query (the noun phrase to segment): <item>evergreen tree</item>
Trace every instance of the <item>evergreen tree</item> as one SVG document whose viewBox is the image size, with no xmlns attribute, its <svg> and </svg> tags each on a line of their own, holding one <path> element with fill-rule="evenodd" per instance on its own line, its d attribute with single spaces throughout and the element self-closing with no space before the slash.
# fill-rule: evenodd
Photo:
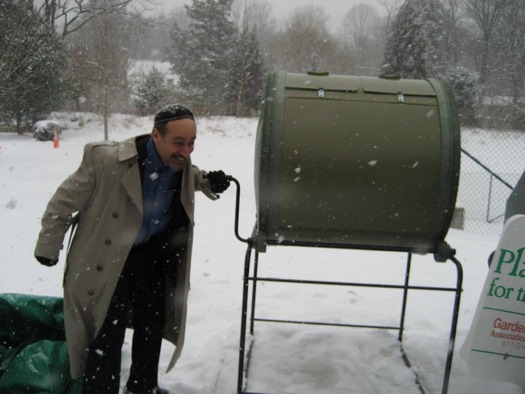
<svg viewBox="0 0 525 394">
<path fill-rule="evenodd" d="M 385 73 L 399 75 L 404 78 L 418 79 L 443 76 L 446 70 L 445 64 L 446 59 L 444 46 L 446 42 L 445 11 L 439 0 L 406 0 L 401 7 L 397 16 L 393 23 L 387 41 L 385 52 L 385 63 L 383 67 Z"/>
<path fill-rule="evenodd" d="M 142 77 L 138 84 L 137 89 L 138 98 L 135 103 L 139 115 L 144 116 L 154 114 L 164 106 L 170 103 L 173 99 L 173 93 L 174 87 L 166 80 L 165 75 L 156 68 L 153 68 L 150 72 Z"/>
<path fill-rule="evenodd" d="M 228 88 L 228 99 L 231 104 L 231 109 L 230 113 L 236 116 L 249 116 L 255 114 L 259 108 L 261 103 L 264 86 L 264 71 L 263 58 L 261 53 L 258 39 L 254 30 L 244 29 L 237 41 L 232 58 L 232 66 L 230 76 L 230 82 Z"/>
<path fill-rule="evenodd" d="M 0 111 L 3 121 L 9 123 L 15 123 L 18 132 L 23 132 L 32 126 L 34 122 L 45 117 L 48 113 L 57 108 L 62 99 L 62 89 L 61 72 L 65 66 L 64 48 L 60 39 L 51 27 L 25 3 L 6 0 L 0 0 Z"/>
<path fill-rule="evenodd" d="M 186 94 L 186 98 L 196 111 L 207 115 L 212 114 L 221 114 L 226 112 L 227 104 L 225 91 L 230 80 L 231 60 L 235 41 L 235 28 L 230 17 L 232 0 L 193 0 L 191 5 L 185 6 L 186 12 L 190 20 L 189 28 L 185 29 L 176 24 L 172 32 L 172 47 L 170 51 L 170 59 L 173 71 L 179 75 L 179 85 L 182 91 Z"/>
<path fill-rule="evenodd" d="M 446 77 L 448 83 L 454 94 L 460 119 L 462 125 L 469 126 L 476 126 L 476 105 L 479 94 L 478 83 L 478 76 L 477 74 L 462 67 L 458 67 L 448 71 Z"/>
</svg>

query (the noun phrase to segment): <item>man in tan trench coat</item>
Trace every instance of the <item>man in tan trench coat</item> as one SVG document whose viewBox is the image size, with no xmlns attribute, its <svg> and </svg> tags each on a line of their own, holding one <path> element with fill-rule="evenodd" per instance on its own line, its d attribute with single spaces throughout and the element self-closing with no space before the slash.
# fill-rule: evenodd
<svg viewBox="0 0 525 394">
<path fill-rule="evenodd" d="M 42 225 L 34 255 L 41 264 L 51 266 L 57 263 L 66 232 L 72 227 L 73 237 L 68 251 L 64 279 L 64 316 L 72 379 L 83 378 L 83 394 L 119 393 L 121 350 L 126 326 L 131 324 L 134 329 L 130 375 L 126 387 L 127 393 L 148 394 L 169 392 L 158 387 L 157 376 L 162 336 L 177 346 L 167 369 L 173 367 L 181 352 L 184 338 L 192 245 L 195 189 L 214 199 L 229 186 L 229 180 L 222 171 L 205 172 L 192 165 L 190 157 L 196 139 L 196 127 L 193 114 L 183 105 L 170 105 L 156 113 L 153 133 L 118 142 L 87 143 L 80 167 L 61 184 L 49 202 L 42 219 Z"/>
</svg>

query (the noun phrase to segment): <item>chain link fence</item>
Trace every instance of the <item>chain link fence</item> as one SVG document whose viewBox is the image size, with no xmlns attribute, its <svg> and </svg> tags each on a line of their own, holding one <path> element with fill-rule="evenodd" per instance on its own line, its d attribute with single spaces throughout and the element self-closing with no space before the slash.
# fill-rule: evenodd
<svg viewBox="0 0 525 394">
<path fill-rule="evenodd" d="M 456 213 L 463 216 L 461 221 L 463 229 L 469 232 L 500 236 L 503 225 L 506 201 L 516 183 L 525 169 L 525 133 L 516 131 L 503 131 L 466 128 L 461 131 L 462 152 L 461 157 L 461 167 L 458 196 L 456 206 Z"/>
</svg>

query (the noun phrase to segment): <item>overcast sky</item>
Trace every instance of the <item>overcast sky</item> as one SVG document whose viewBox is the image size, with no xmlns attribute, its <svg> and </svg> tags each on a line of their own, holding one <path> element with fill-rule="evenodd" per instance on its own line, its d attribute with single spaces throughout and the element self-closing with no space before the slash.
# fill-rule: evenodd
<svg viewBox="0 0 525 394">
<path fill-rule="evenodd" d="M 273 6 L 273 13 L 279 23 L 287 19 L 295 9 L 310 4 L 321 5 L 325 10 L 329 18 L 329 25 L 334 31 L 339 28 L 343 17 L 352 6 L 362 3 L 373 5 L 380 11 L 383 9 L 376 0 L 269 0 Z M 190 4 L 192 0 L 156 0 L 157 3 L 164 4 L 164 7 L 170 10 L 184 4 Z"/>
<path fill-rule="evenodd" d="M 280 21 L 287 19 L 295 9 L 309 4 L 319 5 L 323 7 L 329 17 L 329 25 L 339 27 L 344 16 L 352 6 L 362 3 L 373 5 L 379 10 L 380 6 L 378 6 L 376 1 L 372 0 L 270 0 L 273 5 L 274 16 Z"/>
</svg>

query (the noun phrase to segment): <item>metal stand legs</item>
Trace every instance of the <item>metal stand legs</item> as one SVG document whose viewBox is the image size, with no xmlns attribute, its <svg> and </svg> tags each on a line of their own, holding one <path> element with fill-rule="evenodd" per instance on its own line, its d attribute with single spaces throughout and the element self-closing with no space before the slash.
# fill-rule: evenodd
<svg viewBox="0 0 525 394">
<path fill-rule="evenodd" d="M 404 283 L 399 285 L 391 285 L 372 283 L 331 282 L 258 277 L 258 262 L 259 256 L 257 251 L 253 251 L 253 244 L 249 239 L 245 257 L 243 284 L 243 293 L 241 326 L 237 393 L 249 394 L 243 389 L 247 379 L 251 349 L 246 349 L 247 343 L 246 339 L 248 324 L 249 291 L 251 282 L 250 329 L 250 334 L 254 335 L 254 321 L 281 323 L 290 323 L 344 327 L 398 330 L 398 339 L 402 344 L 408 295 L 408 290 L 451 292 L 455 293 L 453 311 L 450 331 L 448 351 L 442 385 L 442 394 L 446 394 L 448 391 L 458 319 L 463 276 L 461 263 L 453 255 L 453 250 L 440 261 L 450 260 L 455 264 L 457 272 L 457 279 L 455 287 L 412 286 L 409 284 L 412 255 L 408 252 Z M 347 324 L 335 324 L 310 321 L 279 320 L 269 319 L 258 319 L 255 315 L 255 307 L 258 282 L 268 282 L 291 283 L 310 285 L 348 286 L 357 287 L 370 287 L 382 289 L 398 289 L 403 292 L 400 321 L 398 326 L 357 325 Z M 407 366 L 411 366 L 408 357 L 402 347 L 403 360 Z M 250 277 L 252 252 L 254 252 L 253 276 Z M 425 393 L 417 375 L 416 382 L 421 392 Z"/>
</svg>

